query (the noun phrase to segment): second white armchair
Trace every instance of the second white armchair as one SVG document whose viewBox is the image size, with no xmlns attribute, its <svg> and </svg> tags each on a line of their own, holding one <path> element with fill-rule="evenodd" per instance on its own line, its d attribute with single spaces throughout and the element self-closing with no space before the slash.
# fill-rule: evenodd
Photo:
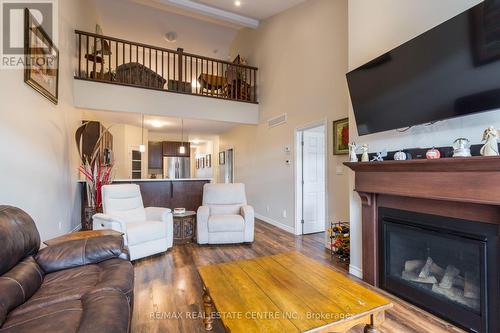
<svg viewBox="0 0 500 333">
<path fill-rule="evenodd" d="M 173 246 L 173 218 L 171 210 L 167 208 L 151 207 L 144 208 L 139 186 L 134 184 L 121 184 L 119 185 L 107 185 L 102 187 L 103 211 L 104 214 L 95 214 L 93 218 L 93 226 L 94 230 L 103 229 L 111 229 L 125 233 L 124 234 L 125 241 L 128 246 L 131 260 L 134 260 L 166 251 Z"/>
<path fill-rule="evenodd" d="M 203 195 L 203 206 L 199 207 L 197 214 L 197 240 L 199 244 L 221 244 L 236 243 L 253 242 L 254 238 L 254 209 L 247 204 L 245 189 L 244 184 L 205 184 Z"/>
</svg>

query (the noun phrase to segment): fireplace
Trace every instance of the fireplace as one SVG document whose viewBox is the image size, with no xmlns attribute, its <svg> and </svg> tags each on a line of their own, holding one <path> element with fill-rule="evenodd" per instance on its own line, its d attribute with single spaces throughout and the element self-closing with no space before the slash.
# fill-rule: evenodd
<svg viewBox="0 0 500 333">
<path fill-rule="evenodd" d="M 494 225 L 382 207 L 379 207 L 379 223 L 380 287 L 446 320 L 471 332 L 498 332 L 498 292 L 498 265 L 496 261 L 498 244 L 498 226 Z"/>
<path fill-rule="evenodd" d="M 361 199 L 362 253 L 362 277 L 365 282 L 381 288 L 471 332 L 500 333 L 500 276 L 498 266 L 500 262 L 500 157 L 470 157 L 466 158 L 446 158 L 435 160 L 420 160 L 349 163 L 344 163 L 355 172 L 355 188 Z"/>
</svg>

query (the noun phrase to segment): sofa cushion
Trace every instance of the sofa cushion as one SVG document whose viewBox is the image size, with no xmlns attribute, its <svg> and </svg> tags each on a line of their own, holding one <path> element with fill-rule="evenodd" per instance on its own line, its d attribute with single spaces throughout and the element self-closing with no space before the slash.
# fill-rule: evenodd
<svg viewBox="0 0 500 333">
<path fill-rule="evenodd" d="M 243 206 L 239 205 L 209 205 L 210 213 L 210 215 L 240 215 L 241 207 Z"/>
<path fill-rule="evenodd" d="M 82 266 L 47 274 L 41 286 L 38 290 L 29 300 L 15 309 L 9 314 L 9 318 L 30 313 L 40 308 L 50 307 L 62 302 L 80 300 L 84 295 L 101 290 L 116 290 L 130 297 L 133 290 L 133 268 L 130 262 L 120 259 L 112 259 L 98 264 Z"/>
<path fill-rule="evenodd" d="M 31 256 L 20 262 L 9 271 L 0 277 L 0 328 L 6 318 L 8 313 L 15 308 L 27 301 L 40 287 L 44 278 L 44 274 L 42 270 Z"/>
<path fill-rule="evenodd" d="M 0 275 L 2 275 L 15 266 L 18 262 L 27 257 L 36 254 L 40 246 L 40 237 L 34 222 L 29 215 L 20 209 L 13 207 L 0 205 L 0 242 L 2 250 L 0 252 Z"/>
<path fill-rule="evenodd" d="M 57 244 L 41 249 L 36 256 L 36 260 L 43 270 L 47 273 L 90 264 L 98 263 L 110 259 L 119 257 L 122 253 L 124 242 L 122 235 L 108 235 L 105 236 L 85 238 L 72 240 Z"/>
<path fill-rule="evenodd" d="M 208 228 L 209 232 L 244 232 L 244 218 L 240 215 L 218 215 L 216 216 L 210 216 L 208 222 Z"/>
<path fill-rule="evenodd" d="M 106 185 L 102 187 L 103 203 L 103 208 L 104 214 L 112 216 L 126 222 L 141 222 L 146 220 L 146 215 L 139 186 L 135 184 L 120 184 L 118 185 Z"/>
<path fill-rule="evenodd" d="M 43 307 L 37 308 L 27 313 L 9 316 L 8 320 L 0 329 L 0 333 L 25 333 L 40 332 L 63 333 L 73 332 L 84 333 L 123 333 L 129 330 L 130 307 L 126 296 L 118 290 L 109 289 L 85 294 L 80 299 L 64 301 Z"/>
<path fill-rule="evenodd" d="M 218 205 L 240 205 L 238 206 L 246 205 L 247 201 L 246 202 L 245 185 L 243 184 L 205 184 L 203 191 L 203 206 Z"/>
<path fill-rule="evenodd" d="M 128 245 L 134 245 L 144 243 L 150 241 L 161 239 L 167 237 L 167 226 L 165 222 L 159 221 L 148 221 L 144 222 L 127 223 L 127 233 Z"/>
</svg>

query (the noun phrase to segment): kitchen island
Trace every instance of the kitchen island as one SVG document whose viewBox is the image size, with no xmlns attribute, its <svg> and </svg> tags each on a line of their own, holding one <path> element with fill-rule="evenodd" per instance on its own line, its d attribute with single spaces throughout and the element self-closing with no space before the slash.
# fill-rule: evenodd
<svg viewBox="0 0 500 333">
<path fill-rule="evenodd" d="M 213 182 L 211 178 L 189 178 L 185 179 L 115 179 L 112 184 L 136 184 L 140 186 L 144 207 L 163 207 L 172 209 L 177 208 L 184 208 L 188 211 L 197 211 L 198 207 L 202 205 L 203 187 L 205 184 Z M 85 182 L 81 181 L 80 185 L 82 196 L 82 229 L 88 229 L 88 222 L 84 223 L 88 218 L 84 208 L 87 207 L 87 199 Z"/>
</svg>

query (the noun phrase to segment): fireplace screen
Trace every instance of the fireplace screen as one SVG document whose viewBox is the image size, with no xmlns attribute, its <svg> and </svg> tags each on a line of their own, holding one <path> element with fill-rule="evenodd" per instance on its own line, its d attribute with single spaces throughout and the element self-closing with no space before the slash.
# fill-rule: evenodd
<svg viewBox="0 0 500 333">
<path fill-rule="evenodd" d="M 388 265 L 390 278 L 397 279 L 411 287 L 440 299 L 445 302 L 450 302 L 463 307 L 478 314 L 480 313 L 480 304 L 481 252 L 482 246 L 475 241 L 457 237 L 444 237 L 438 234 L 417 228 L 392 224 L 387 227 L 388 243 L 391 249 L 388 253 Z"/>
<path fill-rule="evenodd" d="M 488 327 L 488 299 L 487 268 L 488 238 L 480 235 L 484 232 L 479 229 L 482 223 L 468 222 L 452 219 L 442 218 L 434 217 L 431 224 L 424 214 L 399 211 L 400 215 L 394 210 L 381 208 L 380 216 L 381 273 L 380 286 L 385 289 L 455 324 L 472 332 L 492 332 Z M 466 228 L 460 232 L 460 223 L 465 223 Z M 478 235 L 470 234 L 474 230 L 479 231 Z"/>
</svg>

